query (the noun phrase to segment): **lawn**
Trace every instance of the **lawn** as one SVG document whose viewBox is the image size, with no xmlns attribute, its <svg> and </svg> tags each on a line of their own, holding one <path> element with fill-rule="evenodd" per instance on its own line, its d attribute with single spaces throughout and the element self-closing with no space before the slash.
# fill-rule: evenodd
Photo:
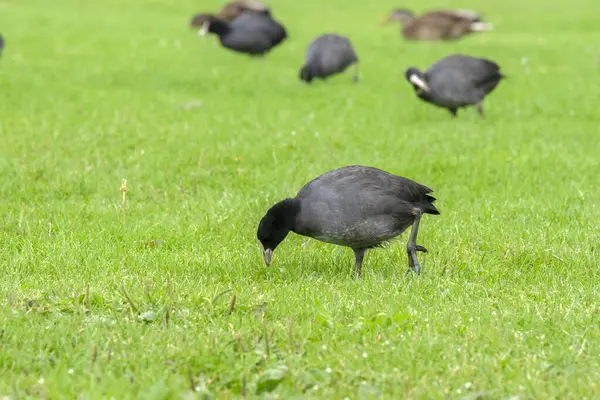
<svg viewBox="0 0 600 400">
<path fill-rule="evenodd" d="M 411 43 L 401 40 L 398 26 L 378 27 L 378 22 L 392 7 L 407 6 L 420 10 L 450 5 L 440 0 L 428 2 L 272 1 L 273 14 L 288 27 L 289 39 L 261 60 L 220 49 L 214 37 L 200 38 L 186 27 L 193 12 L 219 9 L 218 1 L 6 0 L 0 3 L 6 47 L 0 62 L 0 328 L 0 398 L 256 398 L 552 398 L 600 398 L 600 218 L 599 5 L 593 0 L 562 1 L 468 0 L 452 5 L 481 10 L 497 29 L 451 43 Z M 268 208 L 326 170 L 349 164 L 372 165 L 433 187 L 441 215 L 423 217 L 419 242 L 431 251 L 422 258 L 422 276 L 405 275 L 407 233 L 384 248 L 367 253 L 361 280 L 352 281 L 353 251 L 291 234 L 274 253 L 272 266 L 265 268 L 256 236 L 257 224 Z M 498 61 L 507 77 L 484 103 L 487 120 L 480 120 L 475 109 L 462 111 L 454 121 L 448 112 L 418 101 L 403 74 L 409 65 L 423 68 L 455 51 Z M 353 85 L 351 72 L 308 86 L 297 80 L 305 49 L 312 37 L 325 32 L 349 34 L 361 59 L 361 83 Z M 122 211 L 122 178 L 127 179 L 126 208 Z"/>
</svg>

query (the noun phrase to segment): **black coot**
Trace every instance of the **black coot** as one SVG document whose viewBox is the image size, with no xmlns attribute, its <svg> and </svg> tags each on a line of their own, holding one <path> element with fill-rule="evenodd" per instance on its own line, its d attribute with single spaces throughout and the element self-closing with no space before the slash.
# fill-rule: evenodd
<svg viewBox="0 0 600 400">
<path fill-rule="evenodd" d="M 207 14 L 200 14 L 195 16 L 191 21 L 192 28 L 197 29 L 200 35 L 204 35 L 210 32 L 218 35 L 222 46 L 234 51 L 254 55 L 263 55 L 287 38 L 287 33 L 284 27 L 276 21 L 267 15 L 256 13 L 244 13 L 231 22 L 225 21 L 213 15 Z"/>
<path fill-rule="evenodd" d="M 305 63 L 300 72 L 300 79 L 308 83 L 315 77 L 324 79 L 332 75 L 343 72 L 350 65 L 355 64 L 355 68 L 354 81 L 358 82 L 358 58 L 355 51 L 347 37 L 335 34 L 325 34 L 318 37 L 312 41 L 307 49 L 305 59 Z"/>
<path fill-rule="evenodd" d="M 0 55 L 1 55 L 4 49 L 5 44 L 3 36 L 0 33 Z"/>
<path fill-rule="evenodd" d="M 432 214 L 440 214 L 433 203 L 436 199 L 430 196 L 431 189 L 406 178 L 394 175 L 379 169 L 363 166 L 347 166 L 324 173 L 305 185 L 294 198 L 288 198 L 272 206 L 259 223 L 257 235 L 263 251 L 266 264 L 270 264 L 273 251 L 285 238 L 290 231 L 325 242 L 349 247 L 354 250 L 356 260 L 354 278 L 358 277 L 361 273 L 362 260 L 367 249 L 378 247 L 387 241 L 399 235 L 412 225 L 412 229 L 407 247 L 409 265 L 415 273 L 420 274 L 420 267 L 416 251 L 428 252 L 425 248 L 416 244 L 419 223 L 423 213 Z"/>
<path fill-rule="evenodd" d="M 500 68 L 497 64 L 490 60 L 462 55 L 451 55 L 432 65 L 424 74 L 416 68 L 412 67 L 406 71 L 406 78 L 413 86 L 419 98 L 430 103 L 449 110 L 455 117 L 459 108 L 476 105 L 481 117 L 484 117 L 482 101 L 498 84 L 505 76 L 500 72 Z"/>
</svg>

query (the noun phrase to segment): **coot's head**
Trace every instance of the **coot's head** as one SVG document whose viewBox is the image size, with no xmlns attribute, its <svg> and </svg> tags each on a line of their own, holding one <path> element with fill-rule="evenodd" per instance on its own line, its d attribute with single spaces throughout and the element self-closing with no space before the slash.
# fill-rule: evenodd
<svg viewBox="0 0 600 400">
<path fill-rule="evenodd" d="M 266 265 L 270 265 L 273 252 L 277 247 L 286 237 L 290 230 L 294 229 L 296 218 L 300 208 L 298 200 L 292 199 L 286 199 L 276 204 L 268 210 L 266 214 L 261 220 L 258 227 L 257 236 L 263 252 Z"/>
<path fill-rule="evenodd" d="M 427 92 L 431 91 L 427 84 L 424 76 L 422 72 L 418 69 L 414 67 L 407 68 L 405 75 L 406 79 L 412 84 L 415 89 L 419 89 Z"/>
<path fill-rule="evenodd" d="M 191 21 L 190 24 L 191 29 L 197 30 L 199 35 L 203 36 L 207 34 L 211 22 L 215 19 L 214 15 L 209 14 L 205 13 L 201 13 L 194 16 Z"/>
<path fill-rule="evenodd" d="M 302 68 L 299 75 L 301 80 L 307 82 L 305 83 L 310 83 L 314 77 L 310 66 L 306 65 L 302 67 Z"/>
<path fill-rule="evenodd" d="M 202 13 L 194 16 L 191 21 L 190 25 L 193 30 L 198 30 L 198 35 L 203 36 L 210 32 L 219 35 L 224 33 L 228 31 L 228 26 L 227 22 L 211 14 Z"/>
<path fill-rule="evenodd" d="M 393 9 L 387 17 L 382 20 L 381 25 L 386 24 L 394 22 L 399 22 L 403 24 L 410 23 L 414 18 L 414 14 L 410 10 L 406 9 Z"/>
</svg>

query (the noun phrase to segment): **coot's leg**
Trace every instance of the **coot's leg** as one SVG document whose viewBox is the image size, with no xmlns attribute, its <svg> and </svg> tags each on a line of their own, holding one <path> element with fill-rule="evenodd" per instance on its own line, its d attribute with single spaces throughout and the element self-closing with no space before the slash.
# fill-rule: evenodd
<svg viewBox="0 0 600 400">
<path fill-rule="evenodd" d="M 356 62 L 354 68 L 355 68 L 354 73 L 353 79 L 355 83 L 358 83 L 359 81 L 359 66 L 358 62 Z"/>
<path fill-rule="evenodd" d="M 452 108 L 448 109 L 455 119 L 457 116 L 457 110 L 458 112 L 457 108 Z"/>
<path fill-rule="evenodd" d="M 357 279 L 361 274 L 361 268 L 366 249 L 352 249 L 354 250 L 355 258 L 355 268 L 354 275 L 353 279 Z"/>
<path fill-rule="evenodd" d="M 422 215 L 422 210 L 417 208 L 415 210 L 415 218 L 412 227 L 409 239 L 407 246 L 407 250 L 410 268 L 418 275 L 420 274 L 420 266 L 419 261 L 417 255 L 417 251 L 427 252 L 427 249 L 422 246 L 416 244 L 420 220 Z"/>
<path fill-rule="evenodd" d="M 484 114 L 482 104 L 481 102 L 477 104 L 477 109 L 480 115 L 480 118 L 483 119 L 484 119 Z"/>
</svg>

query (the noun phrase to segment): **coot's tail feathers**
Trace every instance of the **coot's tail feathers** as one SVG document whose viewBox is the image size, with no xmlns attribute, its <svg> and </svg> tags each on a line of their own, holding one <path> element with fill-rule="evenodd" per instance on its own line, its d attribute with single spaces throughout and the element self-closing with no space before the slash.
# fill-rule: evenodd
<svg viewBox="0 0 600 400">
<path fill-rule="evenodd" d="M 436 200 L 435 198 L 429 195 L 425 195 L 424 201 L 420 204 L 420 207 L 424 213 L 436 215 L 440 214 L 439 210 L 433 204 Z"/>
</svg>

